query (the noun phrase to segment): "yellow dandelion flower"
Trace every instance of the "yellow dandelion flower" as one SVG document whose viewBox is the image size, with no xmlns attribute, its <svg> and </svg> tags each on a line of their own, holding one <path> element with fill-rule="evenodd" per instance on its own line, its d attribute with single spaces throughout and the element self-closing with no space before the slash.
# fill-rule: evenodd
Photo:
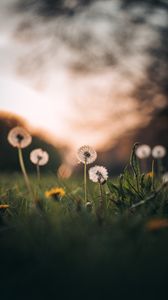
<svg viewBox="0 0 168 300">
<path fill-rule="evenodd" d="M 45 197 L 48 198 L 53 198 L 53 199 L 58 201 L 59 199 L 60 198 L 64 196 L 65 194 L 65 192 L 63 188 L 55 187 L 57 188 L 52 188 L 49 190 L 45 192 Z"/>
<path fill-rule="evenodd" d="M 154 176 L 154 172 L 149 172 L 146 174 L 147 176 L 152 178 Z"/>
<path fill-rule="evenodd" d="M 164 219 L 160 218 L 161 219 L 153 219 L 149 220 L 146 224 L 146 229 L 150 231 L 156 231 L 163 228 L 168 228 L 168 219 Z"/>
<path fill-rule="evenodd" d="M 9 205 L 5 204 L 1 204 L 0 207 L 0 209 L 5 209 L 9 208 Z"/>
</svg>

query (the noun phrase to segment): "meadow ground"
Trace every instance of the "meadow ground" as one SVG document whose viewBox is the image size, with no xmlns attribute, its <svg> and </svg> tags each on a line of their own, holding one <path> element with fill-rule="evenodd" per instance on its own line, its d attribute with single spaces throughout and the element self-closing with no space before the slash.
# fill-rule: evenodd
<svg viewBox="0 0 168 300">
<path fill-rule="evenodd" d="M 1 259 L 0 268 L 0 299 L 4 300 L 17 299 L 92 299 L 124 299 L 128 298 L 141 299 L 168 299 L 167 279 L 168 273 L 168 186 L 158 178 L 154 178 L 153 174 L 142 174 L 139 169 L 136 158 L 132 157 L 131 165 L 127 168 L 119 178 L 109 179 L 106 184 L 102 186 L 103 204 L 102 204 L 98 185 L 91 182 L 88 183 L 88 199 L 89 205 L 83 202 L 83 179 L 79 178 L 67 180 L 60 180 L 53 174 L 43 175 L 39 184 L 35 176 L 30 177 L 31 184 L 33 191 L 33 197 L 28 193 L 21 174 L 0 174 L 0 205 L 9 205 L 9 207 L 0 209 L 0 255 Z M 62 187 L 65 192 L 64 196 L 56 198 L 46 198 L 45 191 L 53 187 Z"/>
</svg>

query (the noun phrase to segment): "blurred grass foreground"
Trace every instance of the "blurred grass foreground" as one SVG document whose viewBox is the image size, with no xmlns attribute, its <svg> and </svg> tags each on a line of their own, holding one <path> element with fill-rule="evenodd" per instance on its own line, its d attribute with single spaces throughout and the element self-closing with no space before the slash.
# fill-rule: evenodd
<svg viewBox="0 0 168 300">
<path fill-rule="evenodd" d="M 127 297 L 137 299 L 167 299 L 168 251 L 168 189 L 167 180 L 163 181 L 161 176 L 157 172 L 141 173 L 139 161 L 135 154 L 135 148 L 133 148 L 129 164 L 118 178 L 108 179 L 106 183 L 102 185 L 103 206 L 100 205 L 100 196 L 96 183 L 88 183 L 88 206 L 83 200 L 83 182 L 81 178 L 64 180 L 48 175 L 42 176 L 40 182 L 33 176 L 29 177 L 34 193 L 33 198 L 28 194 L 21 175 L 17 173 L 0 177 L 0 249 L 1 257 L 0 280 L 1 284 L 0 299 L 4 300 L 17 299 L 111 299 L 126 299 Z M 55 190 L 57 197 L 52 197 Z"/>
</svg>

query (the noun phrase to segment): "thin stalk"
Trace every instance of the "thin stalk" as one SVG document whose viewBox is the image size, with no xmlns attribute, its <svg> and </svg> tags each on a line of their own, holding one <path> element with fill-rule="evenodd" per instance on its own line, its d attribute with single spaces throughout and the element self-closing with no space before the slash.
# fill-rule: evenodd
<svg viewBox="0 0 168 300">
<path fill-rule="evenodd" d="M 84 167 L 84 200 L 86 204 L 87 200 L 87 171 L 86 173 L 87 169 L 86 167 L 87 165 L 85 160 Z"/>
<path fill-rule="evenodd" d="M 152 188 L 153 192 L 155 189 L 155 174 L 154 171 L 155 173 L 154 167 L 155 169 L 155 162 L 156 161 L 152 160 Z"/>
<path fill-rule="evenodd" d="M 100 195 L 101 199 L 100 202 L 100 208 L 102 209 L 104 205 L 103 192 L 102 185 L 99 181 Z"/>
<path fill-rule="evenodd" d="M 40 167 L 38 162 L 36 166 L 37 174 L 37 178 L 39 184 L 40 182 L 40 177 L 41 179 L 40 172 Z"/>
<path fill-rule="evenodd" d="M 137 185 L 137 189 L 138 193 L 140 193 L 140 189 L 138 176 L 137 173 L 135 176 Z"/>
<path fill-rule="evenodd" d="M 26 170 L 24 163 L 22 151 L 21 147 L 18 147 L 18 153 L 20 165 L 24 178 L 27 188 L 30 194 L 32 195 L 32 192 L 28 176 Z"/>
<path fill-rule="evenodd" d="M 135 153 L 136 147 L 137 147 L 139 143 L 135 143 L 133 147 L 130 160 L 130 164 L 133 171 L 134 176 L 136 181 L 136 185 L 138 193 L 140 193 L 139 181 L 138 174 L 139 176 L 138 167 L 139 161 L 138 161 L 136 156 Z"/>
<path fill-rule="evenodd" d="M 128 183 L 134 191 L 138 196 L 140 199 L 143 199 L 143 197 L 140 193 L 140 192 L 137 191 L 135 187 L 131 184 L 129 180 L 127 180 Z"/>
</svg>

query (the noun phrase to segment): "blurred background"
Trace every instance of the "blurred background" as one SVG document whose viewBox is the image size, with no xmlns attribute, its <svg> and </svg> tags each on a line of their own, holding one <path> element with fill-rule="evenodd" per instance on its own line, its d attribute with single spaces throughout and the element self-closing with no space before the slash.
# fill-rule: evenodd
<svg viewBox="0 0 168 300">
<path fill-rule="evenodd" d="M 118 174 L 128 160 L 131 148 L 134 142 L 147 143 L 152 147 L 158 143 L 168 147 L 168 88 L 167 84 L 168 64 L 168 0 L 162 0 L 89 0 L 1 0 L 0 7 L 0 149 L 0 170 L 18 170 L 17 153 L 6 141 L 7 134 L 11 128 L 17 125 L 23 126 L 29 130 L 33 136 L 33 144 L 25 150 L 25 157 L 29 157 L 30 150 L 40 146 L 49 152 L 51 159 L 45 170 L 58 171 L 62 176 L 67 177 L 71 175 L 73 168 L 77 166 L 75 155 L 76 149 L 85 143 L 94 147 L 99 154 L 97 163 L 101 163 L 107 166 L 111 173 Z M 29 169 L 33 170 L 31 164 L 27 161 Z"/>
</svg>

